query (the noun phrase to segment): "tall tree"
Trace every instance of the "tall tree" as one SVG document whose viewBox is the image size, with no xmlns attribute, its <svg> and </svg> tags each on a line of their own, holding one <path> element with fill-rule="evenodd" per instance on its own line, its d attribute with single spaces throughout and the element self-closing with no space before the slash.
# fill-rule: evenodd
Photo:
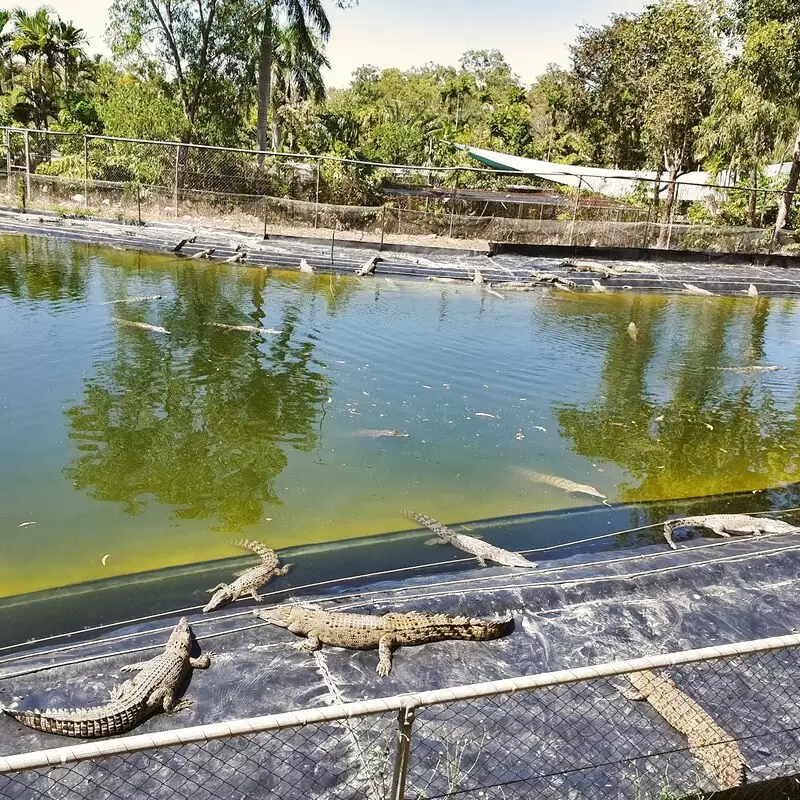
<svg viewBox="0 0 800 800">
<path fill-rule="evenodd" d="M 192 135 L 203 115 L 221 101 L 218 88 L 230 80 L 229 75 L 241 73 L 243 61 L 241 37 L 249 21 L 244 6 L 232 0 L 112 0 L 108 37 L 115 54 L 122 57 L 135 57 L 137 65 L 161 65 L 162 78 L 174 84 L 189 127 L 186 139 Z"/>
<path fill-rule="evenodd" d="M 330 67 L 330 63 L 325 55 L 322 42 L 316 37 L 312 36 L 311 47 L 295 26 L 278 27 L 273 30 L 274 56 L 272 60 L 271 102 L 272 108 L 272 149 L 278 151 L 282 144 L 282 123 L 290 107 L 309 100 L 319 103 L 325 100 L 325 86 L 321 71 L 322 67 Z"/>
<path fill-rule="evenodd" d="M 800 6 L 788 0 L 731 0 L 730 7 L 731 30 L 742 50 L 742 63 L 764 95 L 790 112 L 796 119 L 800 118 Z M 800 178 L 800 121 L 797 121 L 792 139 L 789 174 L 785 190 L 780 199 L 773 240 L 777 240 L 780 231 L 791 224 L 791 211 Z"/>
</svg>

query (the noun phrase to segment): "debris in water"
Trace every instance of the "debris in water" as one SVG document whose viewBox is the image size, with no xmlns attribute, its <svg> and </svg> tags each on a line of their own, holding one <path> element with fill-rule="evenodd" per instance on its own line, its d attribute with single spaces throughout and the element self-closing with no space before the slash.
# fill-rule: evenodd
<svg viewBox="0 0 800 800">
<path fill-rule="evenodd" d="M 428 276 L 427 280 L 433 282 L 442 283 L 446 283 L 451 284 L 456 282 L 455 279 L 447 277 L 432 276 Z"/>
<path fill-rule="evenodd" d="M 314 268 L 309 264 L 305 258 L 301 258 L 299 268 L 300 272 L 310 274 L 314 274 Z"/>
<path fill-rule="evenodd" d="M 547 429 L 545 427 L 541 426 L 534 426 L 534 429 L 543 432 L 547 433 Z"/>
<path fill-rule="evenodd" d="M 485 284 L 485 280 L 479 268 L 476 266 L 474 270 L 474 277 L 472 278 L 472 282 L 477 285 L 481 285 Z"/>
<path fill-rule="evenodd" d="M 608 292 L 608 289 L 604 286 L 596 279 L 592 279 L 591 283 L 594 290 L 600 292 Z"/>
<path fill-rule="evenodd" d="M 497 419 L 498 417 L 492 414 L 487 413 L 483 412 L 477 412 L 473 416 L 479 417 L 483 417 L 488 418 Z"/>
<path fill-rule="evenodd" d="M 755 374 L 759 373 L 781 371 L 787 368 L 775 365 L 774 365 L 749 365 L 751 366 L 731 367 L 719 367 L 719 371 L 727 371 L 742 374 Z"/>
<path fill-rule="evenodd" d="M 758 297 L 759 295 L 757 288 L 754 284 L 750 284 L 748 289 L 747 292 L 748 296 L 754 297 Z"/>
<path fill-rule="evenodd" d="M 105 567 L 110 556 L 110 554 L 104 554 L 101 560 L 101 564 Z"/>
<path fill-rule="evenodd" d="M 708 430 L 713 431 L 714 429 L 713 425 L 712 425 L 708 423 L 704 423 Z"/>
<path fill-rule="evenodd" d="M 522 430 L 518 430 L 516 434 L 515 433 L 515 438 L 516 440 L 521 441 L 525 439 L 525 436 Z"/>
<path fill-rule="evenodd" d="M 628 334 L 632 341 L 636 342 L 638 338 L 638 328 L 634 322 L 630 322 L 627 329 Z"/>
<path fill-rule="evenodd" d="M 590 485 L 580 484 L 568 479 L 557 476 L 540 473 L 535 471 L 520 467 L 513 468 L 526 477 L 535 482 L 551 486 L 555 488 L 561 489 L 567 492 L 585 494 L 602 499 L 607 499 L 607 496 L 603 494 L 598 490 Z"/>
<path fill-rule="evenodd" d="M 26 522 L 21 523 L 17 526 L 20 528 L 23 528 L 38 524 L 34 521 L 28 521 Z"/>
</svg>

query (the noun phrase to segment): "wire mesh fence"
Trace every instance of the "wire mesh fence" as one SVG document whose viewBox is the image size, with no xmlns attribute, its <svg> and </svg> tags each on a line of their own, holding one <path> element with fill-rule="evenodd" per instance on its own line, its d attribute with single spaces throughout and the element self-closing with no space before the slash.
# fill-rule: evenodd
<svg viewBox="0 0 800 800">
<path fill-rule="evenodd" d="M 715 186 L 680 182 L 672 212 L 664 212 L 668 183 L 651 179 L 624 179 L 625 191 L 608 192 L 607 183 L 594 176 L 558 172 L 531 174 L 478 168 L 390 165 L 311 155 L 274 153 L 167 142 L 155 142 L 5 127 L 0 145 L 0 202 L 8 207 L 71 216 L 97 216 L 131 224 L 166 221 L 206 224 L 252 232 L 306 232 L 313 228 L 343 232 L 350 238 L 372 241 L 419 237 L 486 240 L 529 244 L 682 249 L 730 252 L 800 251 L 800 239 L 786 230 L 774 241 L 771 229 L 782 192 L 780 187 Z"/>
<path fill-rule="evenodd" d="M 0 759 L 0 798 L 14 799 L 46 797 L 67 800 L 191 797 L 195 800 L 239 798 L 356 798 L 434 800 L 441 798 L 620 798 L 664 800 L 749 786 L 747 797 L 773 797 L 769 780 L 800 774 L 800 637 L 796 635 L 488 683 L 111 740 Z"/>
</svg>

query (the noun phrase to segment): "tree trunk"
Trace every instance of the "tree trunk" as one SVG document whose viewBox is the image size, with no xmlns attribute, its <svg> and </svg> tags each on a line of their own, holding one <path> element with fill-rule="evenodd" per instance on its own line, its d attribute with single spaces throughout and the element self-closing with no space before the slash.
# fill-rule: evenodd
<svg viewBox="0 0 800 800">
<path fill-rule="evenodd" d="M 787 184 L 779 202 L 777 219 L 772 240 L 773 245 L 777 244 L 780 231 L 789 226 L 791 219 L 791 209 L 800 176 L 800 127 L 798 127 L 794 144 L 791 165 Z"/>
<path fill-rule="evenodd" d="M 746 223 L 749 228 L 756 228 L 757 199 L 758 169 L 754 164 L 750 171 L 750 191 L 748 201 L 747 219 Z"/>
<path fill-rule="evenodd" d="M 677 161 L 669 165 L 668 172 L 668 180 L 669 182 L 665 199 L 662 209 L 658 241 L 656 246 L 659 248 L 666 248 L 669 240 L 669 229 L 672 211 L 677 194 L 677 179 L 679 170 L 679 166 Z"/>
<path fill-rule="evenodd" d="M 268 136 L 268 118 L 270 105 L 273 44 L 273 35 L 272 0 L 265 0 L 263 12 L 264 16 L 260 42 L 258 73 L 257 132 L 257 149 L 261 151 L 267 150 Z M 264 156 L 260 155 L 258 159 L 259 169 L 263 166 Z"/>
</svg>

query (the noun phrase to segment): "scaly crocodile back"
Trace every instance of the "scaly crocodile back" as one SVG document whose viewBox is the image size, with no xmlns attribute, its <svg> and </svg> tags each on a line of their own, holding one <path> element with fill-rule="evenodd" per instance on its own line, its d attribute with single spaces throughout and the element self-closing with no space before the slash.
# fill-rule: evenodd
<svg viewBox="0 0 800 800">
<path fill-rule="evenodd" d="M 131 730 L 148 717 L 159 710 L 160 704 L 148 702 L 155 691 L 166 689 L 173 693 L 177 692 L 190 671 L 191 630 L 186 619 L 182 618 L 171 634 L 163 653 L 148 661 L 138 673 L 120 686 L 114 699 L 105 705 L 84 709 L 68 709 L 21 711 L 2 709 L 5 713 L 27 726 L 43 732 L 79 738 L 95 738 L 117 735 Z"/>
<path fill-rule="evenodd" d="M 739 746 L 702 706 L 682 691 L 670 680 L 646 670 L 627 676 L 633 686 L 670 725 L 686 737 L 692 754 L 718 783 L 719 789 L 723 790 L 741 786 L 745 781 L 745 763 Z"/>
<path fill-rule="evenodd" d="M 415 612 L 406 613 L 387 613 L 382 618 L 385 629 L 396 635 L 399 644 L 410 645 L 453 639 L 479 641 L 485 641 L 503 637 L 511 632 L 514 626 L 513 616 L 509 616 L 495 621 L 442 614 L 427 614 Z"/>
<path fill-rule="evenodd" d="M 429 529 L 442 539 L 458 548 L 475 556 L 480 559 L 493 561 L 504 566 L 523 568 L 535 568 L 537 564 L 528 560 L 520 554 L 500 548 L 474 537 L 456 532 L 428 516 L 409 511 L 404 511 L 407 516 L 421 525 Z"/>
</svg>

